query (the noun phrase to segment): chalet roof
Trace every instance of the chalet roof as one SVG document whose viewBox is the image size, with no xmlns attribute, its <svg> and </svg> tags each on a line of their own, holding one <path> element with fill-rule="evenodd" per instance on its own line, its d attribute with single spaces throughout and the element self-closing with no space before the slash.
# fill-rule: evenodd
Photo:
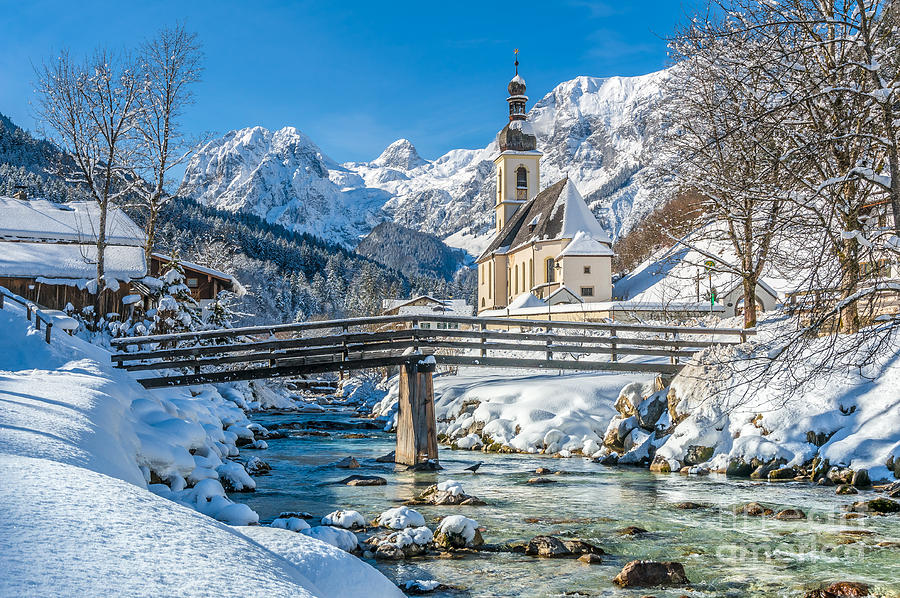
<svg viewBox="0 0 900 598">
<path fill-rule="evenodd" d="M 95 202 L 78 202 L 56 203 L 43 199 L 23 200 L 0 195 L 0 239 L 11 240 L 44 241 L 80 243 L 94 243 L 99 230 L 100 212 L 99 205 Z M 107 242 L 111 245 L 142 246 L 145 238 L 144 232 L 120 209 L 112 207 L 107 214 Z"/>
<path fill-rule="evenodd" d="M 533 242 L 561 239 L 573 239 L 581 230 L 600 243 L 612 243 L 609 236 L 591 212 L 573 182 L 565 178 L 539 193 L 531 200 L 518 209 L 484 252 L 479 260 L 483 259 L 494 253 L 504 253 L 523 245 Z"/>
<path fill-rule="evenodd" d="M 205 274 L 214 278 L 230 283 L 236 282 L 234 277 L 224 272 L 207 267 L 188 261 L 179 259 L 178 261 L 183 269 Z M 150 256 L 157 259 L 162 263 L 168 263 L 172 261 L 172 256 L 154 251 Z"/>
<path fill-rule="evenodd" d="M 68 279 L 72 281 L 85 281 L 96 277 L 96 246 L 91 244 L 8 241 L 0 240 L 0 277 L 10 277 L 60 279 Z M 113 279 L 125 282 L 146 276 L 147 272 L 144 250 L 141 246 L 119 245 L 109 245 L 104 252 L 105 276 L 108 281 Z"/>
</svg>

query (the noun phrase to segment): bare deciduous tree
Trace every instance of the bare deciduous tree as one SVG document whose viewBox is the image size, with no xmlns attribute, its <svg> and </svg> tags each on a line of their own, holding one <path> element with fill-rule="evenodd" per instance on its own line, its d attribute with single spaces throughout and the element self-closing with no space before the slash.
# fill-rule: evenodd
<svg viewBox="0 0 900 598">
<path fill-rule="evenodd" d="M 140 108 L 139 97 L 144 88 L 139 68 L 129 54 L 116 54 L 101 48 L 84 62 L 75 62 L 66 51 L 56 59 L 37 68 L 38 114 L 49 131 L 49 137 L 73 159 L 63 174 L 68 181 L 84 184 L 99 207 L 99 221 L 96 236 L 96 307 L 99 308 L 101 294 L 108 285 L 105 276 L 105 252 L 107 244 L 107 219 L 110 208 L 133 188 L 134 178 L 130 176 L 134 150 L 134 127 Z"/>
<path fill-rule="evenodd" d="M 147 86 L 139 99 L 141 108 L 136 125 L 138 136 L 138 151 L 135 172 L 147 182 L 137 189 L 147 215 L 145 252 L 148 264 L 155 239 L 159 214 L 169 197 L 167 190 L 169 172 L 187 159 L 196 143 L 188 140 L 180 128 L 178 121 L 185 107 L 193 102 L 192 86 L 200 80 L 202 54 L 195 34 L 188 32 L 181 24 L 161 30 L 156 37 L 144 43 L 139 50 Z"/>
</svg>

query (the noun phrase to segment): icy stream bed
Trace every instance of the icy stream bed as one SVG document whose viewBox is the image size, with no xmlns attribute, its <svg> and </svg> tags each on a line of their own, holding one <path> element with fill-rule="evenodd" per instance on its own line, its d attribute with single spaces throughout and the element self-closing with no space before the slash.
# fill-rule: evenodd
<svg viewBox="0 0 900 598">
<path fill-rule="evenodd" d="M 430 594 L 436 596 L 552 596 L 575 595 L 606 596 L 802 596 L 807 588 L 841 580 L 864 581 L 881 595 L 900 596 L 900 515 L 843 520 L 843 505 L 879 495 L 866 491 L 857 496 L 836 496 L 833 489 L 795 482 L 773 484 L 734 480 L 715 475 L 702 478 L 652 474 L 643 469 L 606 467 L 580 458 L 558 459 L 535 455 L 440 450 L 443 472 L 411 474 L 373 460 L 393 449 L 394 436 L 375 430 L 329 430 L 330 436 L 293 436 L 268 441 L 269 450 L 257 453 L 273 467 L 271 474 L 257 478 L 257 492 L 234 497 L 257 511 L 264 525 L 284 511 L 306 511 L 318 518 L 340 508 L 358 510 L 369 521 L 436 482 L 451 479 L 461 482 L 467 493 L 484 499 L 488 506 L 417 506 L 433 530 L 439 517 L 459 513 L 479 521 L 486 543 L 521 541 L 548 534 L 579 538 L 600 545 L 608 554 L 600 565 L 587 565 L 576 560 L 542 559 L 511 553 L 489 553 L 441 558 L 434 556 L 372 564 L 397 583 L 418 579 L 432 579 L 461 589 Z M 683 563 L 692 585 L 688 588 L 622 590 L 610 581 L 626 562 L 636 559 L 673 560 Z M 775 507 L 803 508 L 809 519 L 792 522 L 732 515 L 733 506 L 754 500 Z M 347 424 L 370 421 L 353 419 L 350 413 L 332 412 L 318 415 L 258 414 L 253 419 L 264 425 L 300 422 L 320 426 L 323 419 Z M 351 474 L 378 475 L 389 480 L 386 486 L 358 487 L 330 484 Z M 565 473 L 550 476 L 556 483 L 528 485 L 538 466 Z M 332 463 L 352 455 L 362 464 L 360 469 L 338 469 Z M 649 532 L 638 536 L 621 536 L 616 531 L 635 525 Z M 698 509 L 680 509 L 676 505 L 687 500 L 708 506 Z M 485 461 L 476 475 L 463 470 L 478 461 Z M 345 438 L 354 433 L 366 434 L 367 438 Z"/>
</svg>

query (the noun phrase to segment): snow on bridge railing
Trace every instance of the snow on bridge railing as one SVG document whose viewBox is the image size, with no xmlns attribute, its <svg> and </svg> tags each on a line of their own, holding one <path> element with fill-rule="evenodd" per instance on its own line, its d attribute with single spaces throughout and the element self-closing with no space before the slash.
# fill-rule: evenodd
<svg viewBox="0 0 900 598">
<path fill-rule="evenodd" d="M 0 286 L 0 309 L 4 309 L 4 303 L 6 299 L 10 300 L 21 305 L 26 308 L 26 317 L 30 322 L 34 314 L 34 324 L 36 330 L 40 331 L 42 322 L 45 328 L 45 342 L 51 343 L 51 331 L 54 326 L 65 331 L 71 335 L 78 329 L 79 325 L 78 321 L 61 311 L 44 309 L 22 297 L 13 293 L 4 287 Z"/>
<path fill-rule="evenodd" d="M 211 339 L 261 335 L 267 334 L 273 336 L 278 333 L 301 333 L 305 331 L 338 328 L 347 329 L 351 327 L 407 323 L 415 327 L 421 322 L 459 324 L 485 329 L 490 326 L 513 328 L 538 328 L 549 334 L 552 329 L 571 329 L 609 332 L 614 335 L 622 332 L 645 333 L 662 333 L 680 335 L 737 336 L 743 342 L 756 333 L 756 329 L 726 328 L 710 328 L 699 326 L 659 326 L 636 324 L 512 319 L 497 317 L 451 316 L 445 315 L 418 314 L 379 316 L 309 322 L 208 330 L 148 336 L 118 338 L 110 341 L 113 346 L 123 346 L 186 341 L 199 341 Z"/>
</svg>

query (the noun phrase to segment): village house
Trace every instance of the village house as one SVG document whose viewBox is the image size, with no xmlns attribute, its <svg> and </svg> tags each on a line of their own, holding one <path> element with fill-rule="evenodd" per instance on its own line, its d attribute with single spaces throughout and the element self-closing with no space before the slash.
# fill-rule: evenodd
<svg viewBox="0 0 900 598">
<path fill-rule="evenodd" d="M 460 324 L 451 322 L 439 322 L 432 320 L 428 320 L 428 316 L 436 315 L 472 317 L 474 309 L 463 299 L 439 299 L 426 295 L 422 295 L 409 299 L 384 299 L 382 303 L 382 310 L 381 315 L 399 315 L 422 316 L 418 323 L 419 327 L 425 329 L 460 329 Z"/>
<path fill-rule="evenodd" d="M 99 228 L 99 206 L 94 202 L 55 203 L 44 199 L 26 199 L 22 193 L 15 197 L 0 196 L 0 285 L 38 305 L 49 309 L 64 310 L 68 304 L 79 311 L 95 305 L 97 252 L 96 241 Z M 111 207 L 107 214 L 107 246 L 104 252 L 106 289 L 100 296 L 100 314 L 130 315 L 136 306 L 151 307 L 147 303 L 150 290 L 156 283 L 154 278 L 171 259 L 168 255 L 153 253 L 149 265 L 145 257 L 145 232 L 119 208 Z M 204 306 L 211 302 L 221 290 L 241 291 L 240 285 L 228 274 L 188 262 L 180 261 L 193 296 Z"/>
<path fill-rule="evenodd" d="M 499 153 L 494 162 L 497 168 L 497 190 L 495 202 L 495 237 L 478 259 L 478 311 L 480 315 L 502 315 L 510 310 L 538 303 L 542 305 L 575 304 L 610 301 L 612 294 L 611 261 L 613 254 L 610 237 L 591 212 L 572 180 L 564 178 L 540 192 L 540 153 L 537 149 L 537 138 L 526 116 L 526 87 L 516 61 L 516 76 L 508 84 L 509 121 L 498 135 Z"/>
</svg>

